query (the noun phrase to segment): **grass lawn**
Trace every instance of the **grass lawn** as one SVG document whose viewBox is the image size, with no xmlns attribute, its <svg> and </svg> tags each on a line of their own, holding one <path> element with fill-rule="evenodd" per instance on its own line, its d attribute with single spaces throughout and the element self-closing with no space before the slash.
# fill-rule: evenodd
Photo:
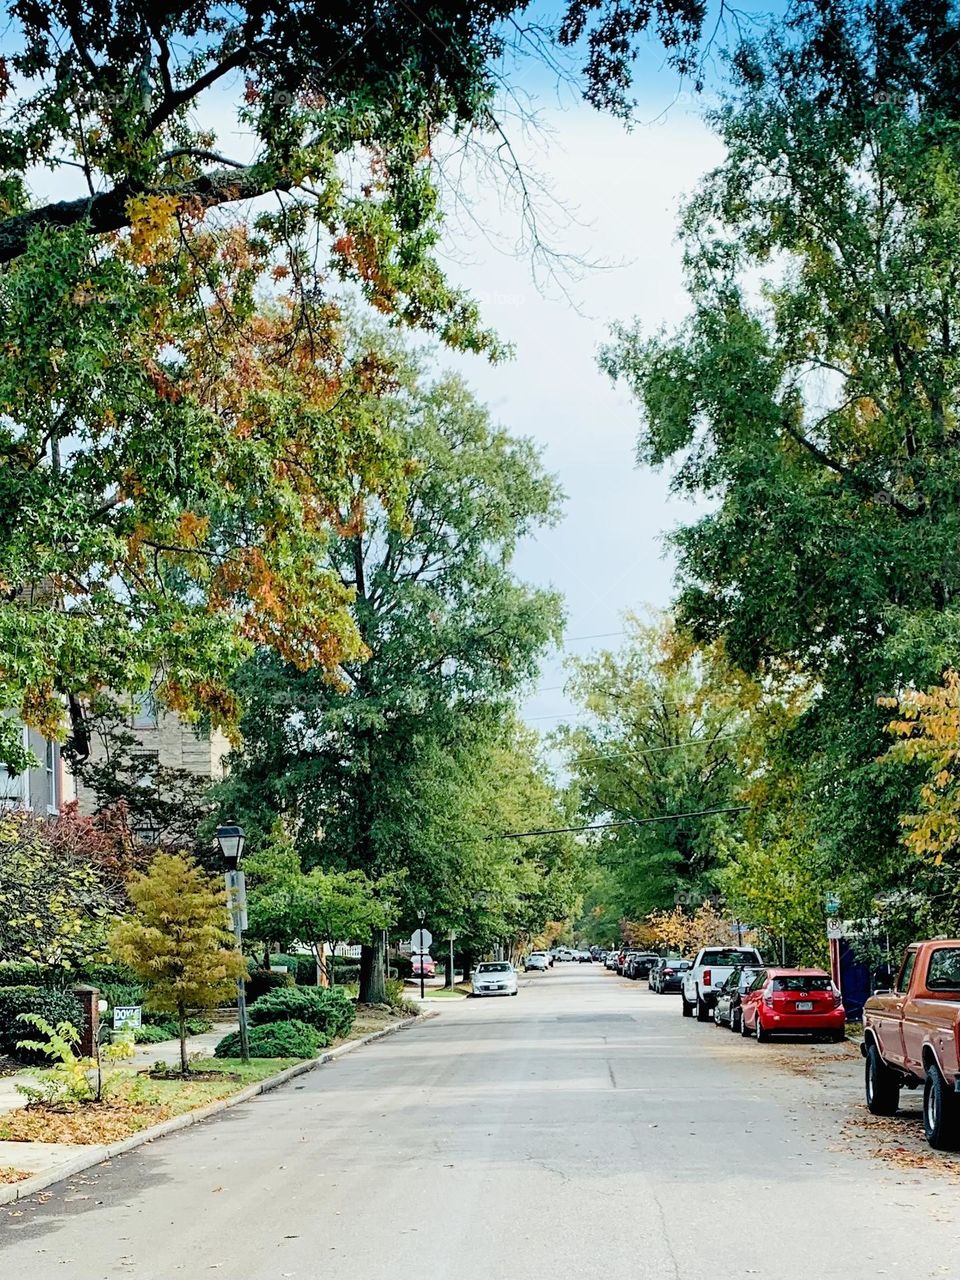
<svg viewBox="0 0 960 1280">
<path fill-rule="evenodd" d="M 465 998 L 468 993 L 465 990 L 456 988 L 440 988 L 438 989 L 431 989 L 426 996 L 427 999 L 460 999 Z"/>
<path fill-rule="evenodd" d="M 205 1073 L 218 1073 L 223 1079 L 155 1079 L 143 1074 L 123 1073 L 107 1102 L 77 1104 L 62 1108 L 34 1104 L 0 1116 L 0 1141 L 61 1142 L 83 1144 L 96 1144 L 116 1141 L 164 1120 L 208 1105 L 294 1065 L 299 1059 L 259 1059 L 245 1065 L 238 1060 L 204 1058 L 197 1069 Z"/>
</svg>

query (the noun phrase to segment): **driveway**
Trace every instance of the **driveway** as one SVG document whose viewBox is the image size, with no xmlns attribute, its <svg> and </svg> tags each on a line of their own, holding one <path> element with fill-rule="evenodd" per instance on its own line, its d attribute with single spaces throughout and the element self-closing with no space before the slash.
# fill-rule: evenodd
<svg viewBox="0 0 960 1280">
<path fill-rule="evenodd" d="M 908 1274 L 913 1280 L 958 1275 L 955 1163 L 909 1170 L 874 1157 L 869 1131 L 850 1128 L 859 1116 L 859 1058 L 844 1050 L 755 1044 L 680 1017 L 678 1001 L 584 964 L 522 978 L 520 998 L 454 1002 L 437 1019 L 376 1044 L 216 1119 L 114 1161 L 37 1200 L 0 1210 L 0 1274 L 40 1280 L 91 1280 L 125 1275 L 150 1280 L 220 1275 L 235 1280 L 313 1280 L 335 1276 L 360 1280 L 546 1280 L 552 1276 L 630 1280 L 731 1280 L 735 1277 L 846 1280 Z"/>
</svg>

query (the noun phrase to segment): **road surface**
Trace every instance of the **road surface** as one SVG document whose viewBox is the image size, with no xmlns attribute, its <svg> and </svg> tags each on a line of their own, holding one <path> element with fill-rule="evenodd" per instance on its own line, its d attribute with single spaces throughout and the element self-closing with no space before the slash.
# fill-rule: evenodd
<svg viewBox="0 0 960 1280">
<path fill-rule="evenodd" d="M 593 965 L 565 965 L 525 979 L 519 997 L 449 1003 L 435 1020 L 365 1048 L 223 1116 L 114 1160 L 35 1200 L 0 1210 L 0 1276 L 28 1280 L 94 1280 L 124 1276 L 145 1280 L 218 1276 L 231 1280 L 548 1280 L 569 1277 L 579 1280 L 719 1280 L 754 1275 L 770 1280 L 960 1276 L 956 1185 L 939 1170 L 897 1170 L 871 1156 L 869 1143 L 849 1137 L 843 1118 L 858 1115 L 859 1059 L 838 1065 L 851 1079 L 847 1095 L 777 1064 L 776 1051 L 680 1017 L 676 997 L 656 996 Z"/>
</svg>

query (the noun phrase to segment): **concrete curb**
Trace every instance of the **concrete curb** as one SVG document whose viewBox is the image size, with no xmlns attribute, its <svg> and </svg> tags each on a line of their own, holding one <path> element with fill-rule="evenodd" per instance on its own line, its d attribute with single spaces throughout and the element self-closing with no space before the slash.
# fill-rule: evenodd
<svg viewBox="0 0 960 1280">
<path fill-rule="evenodd" d="M 404 1019 L 363 1037 L 349 1041 L 312 1059 L 306 1060 L 232 1094 L 228 1097 L 154 1125 L 115 1143 L 93 1146 L 52 1169 L 32 1176 L 18 1183 L 0 1186 L 0 1206 L 24 1199 L 90 1168 L 172 1133 L 182 1130 L 279 1087 L 291 1080 L 372 1042 L 438 1016 L 439 1011 L 430 1011 L 413 1018 Z"/>
</svg>

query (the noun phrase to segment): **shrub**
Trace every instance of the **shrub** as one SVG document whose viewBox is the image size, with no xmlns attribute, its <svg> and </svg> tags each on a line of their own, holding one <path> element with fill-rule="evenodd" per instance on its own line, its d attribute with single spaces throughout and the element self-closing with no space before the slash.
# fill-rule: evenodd
<svg viewBox="0 0 960 1280">
<path fill-rule="evenodd" d="M 170 1018 L 157 1018 L 154 1014 L 149 1021 L 145 1021 L 142 1027 L 135 1029 L 134 1038 L 136 1043 L 154 1044 L 179 1038 L 178 1024 Z M 186 1020 L 187 1035 L 197 1035 L 207 1033 L 212 1027 L 211 1020 L 201 1015 L 191 1015 Z"/>
<path fill-rule="evenodd" d="M 44 986 L 51 985 L 52 972 L 49 968 L 30 961 L 17 962 L 0 962 L 0 987 L 21 986 Z"/>
<path fill-rule="evenodd" d="M 316 958 L 313 954 L 296 956 L 297 961 L 296 984 L 314 988 L 318 985 L 317 964 Z"/>
<path fill-rule="evenodd" d="M 0 1052 L 28 1063 L 43 1064 L 46 1060 L 43 1054 L 17 1048 L 17 1042 L 25 1038 L 24 1024 L 18 1021 L 19 1016 L 24 1013 L 39 1016 L 52 1026 L 66 1022 L 78 1027 L 83 1025 L 83 1011 L 78 1001 L 71 995 L 34 986 L 0 987 Z"/>
<path fill-rule="evenodd" d="M 138 1044 L 155 1044 L 178 1037 L 175 1027 L 171 1033 L 169 1025 L 155 1025 L 145 1024 L 138 1028 L 134 1028 L 134 1041 Z"/>
<path fill-rule="evenodd" d="M 330 1040 L 347 1034 L 353 1025 L 355 1010 L 353 1003 L 341 989 L 291 987 L 277 990 L 262 997 L 250 1010 L 250 1021 L 256 1025 L 281 1022 L 293 1019 L 305 1022 L 319 1030 Z"/>
<path fill-rule="evenodd" d="M 327 1042 L 326 1037 L 314 1027 L 295 1019 L 284 1022 L 275 1022 L 249 1027 L 249 1055 L 254 1058 L 312 1058 Z M 241 1053 L 240 1032 L 236 1031 L 228 1034 L 217 1045 L 214 1052 L 217 1058 L 239 1058 Z"/>
<path fill-rule="evenodd" d="M 402 979 L 412 977 L 412 959 L 408 956 L 397 955 L 391 962 L 391 966 L 396 968 L 397 976 Z"/>
<path fill-rule="evenodd" d="M 338 966 L 335 970 L 335 977 L 337 985 L 348 985 L 359 982 L 360 970 L 359 965 L 353 964 L 352 965 Z"/>
<path fill-rule="evenodd" d="M 288 973 L 275 973 L 268 969 L 259 968 L 252 971 L 246 983 L 246 995 L 248 1004 L 252 1004 L 268 993 L 280 989 L 294 986 L 294 977 Z"/>
</svg>

